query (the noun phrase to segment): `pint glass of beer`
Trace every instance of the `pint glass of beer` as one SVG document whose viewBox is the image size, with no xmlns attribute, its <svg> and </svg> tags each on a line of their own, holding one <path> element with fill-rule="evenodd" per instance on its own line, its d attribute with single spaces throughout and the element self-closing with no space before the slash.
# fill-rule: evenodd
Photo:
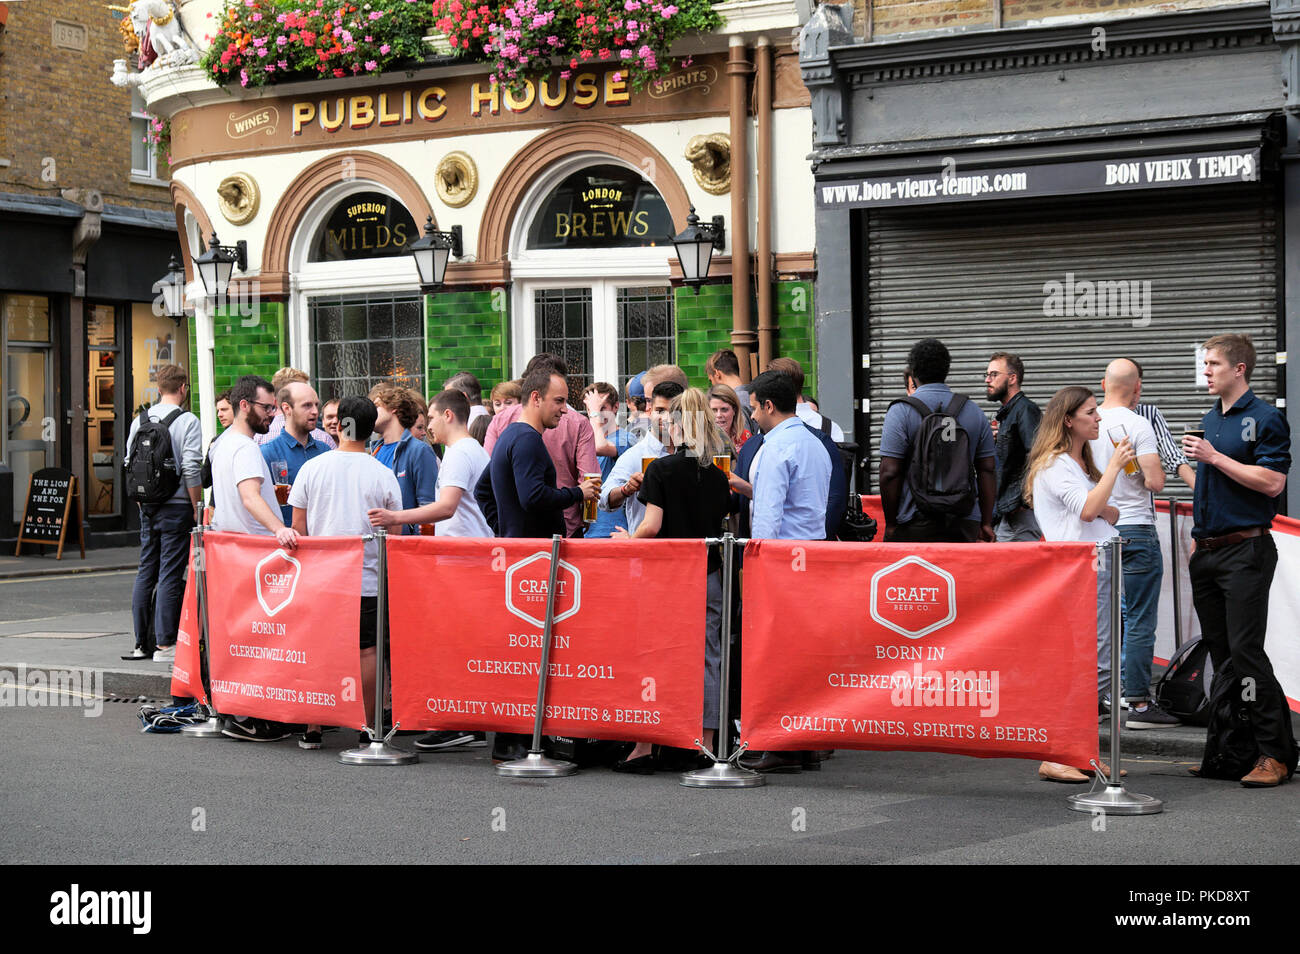
<svg viewBox="0 0 1300 954">
<path fill-rule="evenodd" d="M 652 456 L 642 456 L 641 469 L 643 475 L 644 475 L 653 461 L 658 458 Z"/>
<path fill-rule="evenodd" d="M 271 467 L 276 497 L 279 504 L 287 506 L 290 487 L 288 480 L 288 466 L 286 461 L 280 460 L 271 461 Z"/>
<path fill-rule="evenodd" d="M 597 518 L 597 513 L 598 499 L 586 500 L 584 497 L 582 518 L 584 522 L 589 524 L 595 522 Z M 585 473 L 582 475 L 584 480 L 590 480 L 596 482 L 598 489 L 603 477 L 598 471 L 594 473 Z"/>
<path fill-rule="evenodd" d="M 1118 425 L 1114 427 L 1108 428 L 1107 433 L 1113 445 L 1117 447 L 1128 435 L 1126 429 L 1123 425 Z M 1139 468 L 1136 459 L 1128 462 L 1124 468 L 1124 473 L 1129 476 L 1134 476 L 1138 474 Z"/>
<path fill-rule="evenodd" d="M 721 470 L 725 475 L 730 476 L 731 470 L 732 459 L 730 455 L 714 455 L 713 460 L 714 466 Z"/>
</svg>

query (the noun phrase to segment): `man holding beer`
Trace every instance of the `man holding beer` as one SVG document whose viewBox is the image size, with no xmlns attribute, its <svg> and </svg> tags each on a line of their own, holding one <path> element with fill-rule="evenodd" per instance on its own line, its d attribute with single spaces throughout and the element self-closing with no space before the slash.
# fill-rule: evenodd
<svg viewBox="0 0 1300 954">
<path fill-rule="evenodd" d="M 1165 476 L 1154 430 L 1147 420 L 1130 409 L 1140 385 L 1139 370 L 1131 360 L 1120 358 L 1108 364 L 1103 382 L 1104 402 L 1098 407 L 1101 418 L 1099 437 L 1090 442 L 1095 465 L 1104 470 L 1119 443 L 1128 438 L 1137 456 L 1117 479 L 1109 502 L 1120 511 L 1116 529 L 1124 541 L 1122 554 L 1124 639 L 1122 696 L 1129 707 L 1127 728 L 1142 729 L 1179 725 L 1177 719 L 1159 709 L 1151 699 L 1150 688 L 1158 605 L 1163 574 L 1163 564 L 1151 495 L 1164 489 Z M 1112 718 L 1118 708 L 1112 700 Z"/>
<path fill-rule="evenodd" d="M 261 445 L 261 451 L 271 471 L 276 496 L 285 525 L 292 526 L 292 509 L 288 504 L 289 491 L 300 469 L 307 461 L 331 449 L 328 445 L 312 436 L 318 420 L 320 405 L 318 396 L 312 387 L 305 382 L 293 381 L 283 386 L 277 394 L 277 402 L 283 414 L 284 426 L 280 433 Z"/>
</svg>

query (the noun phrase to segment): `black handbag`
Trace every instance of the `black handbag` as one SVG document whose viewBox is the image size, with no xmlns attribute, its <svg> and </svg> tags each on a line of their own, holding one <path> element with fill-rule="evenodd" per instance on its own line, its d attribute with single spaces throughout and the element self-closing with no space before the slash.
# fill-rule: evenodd
<svg viewBox="0 0 1300 954">
<path fill-rule="evenodd" d="M 838 539 L 847 542 L 872 542 L 877 532 L 878 526 L 876 520 L 862 510 L 861 495 L 855 493 L 849 495 L 845 516 L 838 531 Z"/>
</svg>

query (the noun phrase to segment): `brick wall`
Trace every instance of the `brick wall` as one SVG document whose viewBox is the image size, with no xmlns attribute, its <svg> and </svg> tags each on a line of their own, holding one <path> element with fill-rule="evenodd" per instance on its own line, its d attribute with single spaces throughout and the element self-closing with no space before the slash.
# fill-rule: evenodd
<svg viewBox="0 0 1300 954">
<path fill-rule="evenodd" d="M 699 297 L 686 287 L 675 289 L 675 312 L 677 327 L 677 363 L 687 374 L 692 385 L 707 389 L 708 383 L 704 370 L 706 359 L 719 348 L 730 347 L 730 333 L 732 326 L 732 286 L 728 284 L 709 284 L 702 286 Z M 776 356 L 791 357 L 799 361 L 805 372 L 805 393 L 816 395 L 817 382 L 813 330 L 813 286 L 811 281 L 784 281 L 775 283 L 774 307 L 779 330 L 775 348 Z"/>
<path fill-rule="evenodd" d="M 109 82 L 114 59 L 125 57 L 119 31 L 120 13 L 106 9 L 105 3 L 88 0 L 27 0 L 9 4 L 7 26 L 0 40 L 0 157 L 10 161 L 9 167 L 0 167 L 0 191 L 58 196 L 63 188 L 99 189 L 107 203 L 167 210 L 172 206 L 167 188 L 131 184 L 131 93 Z M 55 19 L 84 28 L 85 51 L 56 47 L 53 38 Z M 168 178 L 166 168 L 158 170 L 160 178 Z"/>
<path fill-rule="evenodd" d="M 480 380 L 485 398 L 494 386 L 509 377 L 507 332 L 509 312 L 508 296 L 503 289 L 474 291 L 446 291 L 426 296 L 427 348 L 427 387 L 431 395 L 441 389 L 442 382 L 458 371 L 470 371 Z"/>
<path fill-rule="evenodd" d="M 996 0 L 854 0 L 854 34 L 859 37 L 865 36 L 869 6 L 872 14 L 874 38 L 912 32 L 941 30 L 951 28 L 987 27 L 993 25 Z M 1157 0 L 1001 0 L 1003 24 L 1009 26 L 1050 17 L 1074 16 L 1150 7 L 1153 14 L 1181 7 L 1206 6 L 1193 0 L 1171 4 Z M 1252 0 L 1224 0 L 1220 5 L 1252 2 Z"/>
</svg>

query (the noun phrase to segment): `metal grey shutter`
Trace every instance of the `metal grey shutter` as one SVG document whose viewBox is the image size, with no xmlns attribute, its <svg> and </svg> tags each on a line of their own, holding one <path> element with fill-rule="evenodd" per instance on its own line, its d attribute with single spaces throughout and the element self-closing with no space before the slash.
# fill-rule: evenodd
<svg viewBox="0 0 1300 954">
<path fill-rule="evenodd" d="M 1042 407 L 1064 385 L 1084 385 L 1098 392 L 1106 363 L 1117 357 L 1132 357 L 1144 366 L 1142 402 L 1158 404 L 1177 440 L 1184 425 L 1198 420 L 1212 402 L 1195 363 L 1195 346 L 1216 333 L 1250 333 L 1259 355 L 1250 385 L 1261 398 L 1273 403 L 1277 396 L 1278 227 L 1272 193 L 1264 188 L 1239 186 L 1222 189 L 1171 189 L 1157 195 L 937 209 L 891 210 L 867 215 L 866 327 L 861 337 L 871 355 L 866 384 L 869 412 L 859 411 L 859 433 L 869 424 L 871 487 L 877 488 L 879 430 L 890 401 L 904 395 L 902 376 L 910 346 L 923 337 L 938 336 L 953 354 L 948 386 L 980 403 L 991 418 L 997 406 L 985 400 L 983 374 L 993 351 L 1019 353 L 1026 366 L 1024 392 Z M 1140 292 L 1149 287 L 1149 323 L 1132 305 L 1126 315 L 1050 317 L 1045 313 L 1048 282 L 1066 283 L 1069 274 L 1078 282 L 1149 282 L 1150 286 L 1120 286 Z M 1172 480 L 1167 488 L 1177 496 L 1188 496 L 1182 481 Z"/>
</svg>

